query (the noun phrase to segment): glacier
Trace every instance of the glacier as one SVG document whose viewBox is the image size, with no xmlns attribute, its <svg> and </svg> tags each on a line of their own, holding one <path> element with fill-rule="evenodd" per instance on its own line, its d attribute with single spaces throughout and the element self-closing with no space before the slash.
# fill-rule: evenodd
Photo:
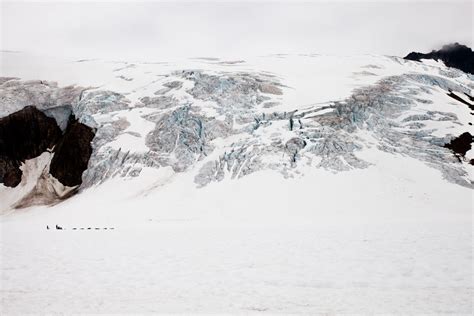
<svg viewBox="0 0 474 316">
<path fill-rule="evenodd" d="M 38 156 L 20 162 L 21 182 L 15 187 L 0 185 L 1 314 L 52 313 L 92 313 L 345 314 L 472 314 L 472 193 L 473 185 L 472 116 L 473 76 L 434 60 L 411 61 L 388 55 L 334 56 L 314 54 L 274 55 L 237 59 L 201 58 L 147 61 L 70 60 L 32 56 L 25 53 L 1 52 L 3 63 L 0 75 L 0 119 L 32 106 L 57 123 L 57 133 L 66 133 L 71 116 L 94 131 L 90 156 L 79 185 L 67 186 L 49 172 L 57 147 L 48 148 Z M 21 67 L 26 57 L 30 60 L 43 67 Z M 63 230 L 45 229 L 58 224 Z"/>
<path fill-rule="evenodd" d="M 470 130 L 471 112 L 461 103 L 449 98 L 447 93 L 463 96 L 472 96 L 472 75 L 443 66 L 430 67 L 393 57 L 378 58 L 351 70 L 355 81 L 370 79 L 366 85 L 362 83 L 346 96 L 313 104 L 288 104 L 284 98 L 285 92 L 296 88 L 287 83 L 284 76 L 257 70 L 247 71 L 245 62 L 224 64 L 225 71 L 208 61 L 200 63 L 201 69 L 169 70 L 165 68 L 154 80 L 140 87 L 145 91 L 126 85 L 135 77 L 129 72 L 149 68 L 148 64 L 130 64 L 111 70 L 122 91 L 75 85 L 60 86 L 57 82 L 40 80 L 20 80 L 14 77 L 3 77 L 0 86 L 1 116 L 6 116 L 20 110 L 27 105 L 32 105 L 57 121 L 58 126 L 64 131 L 71 112 L 82 123 L 94 129 L 96 134 L 92 142 L 92 152 L 79 189 L 84 190 L 114 177 L 138 177 L 144 168 L 162 168 L 171 167 L 174 172 L 190 172 L 194 174 L 194 182 L 199 188 L 226 177 L 238 178 L 263 170 L 274 170 L 286 178 L 300 175 L 302 165 L 339 172 L 371 166 L 369 162 L 357 156 L 359 151 L 375 146 L 378 150 L 415 158 L 440 171 L 443 179 L 472 189 L 473 185 L 468 173 L 470 158 L 456 156 L 444 146 L 457 136 Z M 325 64 L 325 58 L 318 56 L 298 56 L 285 62 L 299 64 L 312 59 Z M 395 68 L 395 75 L 385 69 Z"/>
</svg>

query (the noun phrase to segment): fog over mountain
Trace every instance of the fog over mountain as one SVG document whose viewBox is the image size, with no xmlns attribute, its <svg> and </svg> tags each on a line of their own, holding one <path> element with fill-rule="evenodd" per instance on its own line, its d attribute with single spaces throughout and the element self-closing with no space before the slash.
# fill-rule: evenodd
<svg viewBox="0 0 474 316">
<path fill-rule="evenodd" d="M 314 53 L 343 55 L 366 54 L 379 54 L 403 56 L 410 51 L 431 51 L 447 43 L 460 42 L 472 47 L 472 1 L 453 1 L 440 2 L 424 1 L 339 1 L 331 2 L 317 1 L 300 3 L 255 1 L 239 2 L 134 2 L 130 1 L 116 2 L 26 2 L 8 1 L 2 3 L 2 49 L 25 51 L 45 55 L 57 55 L 81 58 L 100 58 L 150 60 L 174 57 L 197 57 L 202 56 L 238 58 L 263 54 L 284 53 Z"/>
</svg>

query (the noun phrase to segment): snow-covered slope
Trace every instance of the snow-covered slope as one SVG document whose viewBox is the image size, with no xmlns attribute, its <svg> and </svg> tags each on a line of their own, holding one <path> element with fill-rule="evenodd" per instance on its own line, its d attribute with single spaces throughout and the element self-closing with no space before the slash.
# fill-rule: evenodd
<svg viewBox="0 0 474 316">
<path fill-rule="evenodd" d="M 472 76 L 441 65 L 426 65 L 397 58 L 375 56 L 341 57 L 313 55 L 289 56 L 280 55 L 255 58 L 249 61 L 222 61 L 218 59 L 202 58 L 173 62 L 139 63 L 88 61 L 63 62 L 63 69 L 55 62 L 52 73 L 32 68 L 25 69 L 15 65 L 26 58 L 20 53 L 4 53 L 4 76 L 22 79 L 5 79 L 1 91 L 2 104 L 1 115 L 5 116 L 33 104 L 42 111 L 68 105 L 80 122 L 97 130 L 92 145 L 93 153 L 83 177 L 82 190 L 116 176 L 128 178 L 137 177 L 148 169 L 171 168 L 174 173 L 192 174 L 194 184 L 199 187 L 228 178 L 239 178 L 259 171 L 272 170 L 287 178 L 304 176 L 306 167 L 337 172 L 371 167 L 372 162 L 361 158 L 363 151 L 371 149 L 411 157 L 439 170 L 442 178 L 466 187 L 473 187 L 468 174 L 470 155 L 456 158 L 451 151 L 443 146 L 463 133 L 472 132 L 470 108 L 447 94 L 451 93 L 462 98 L 472 95 Z M 19 188 L 3 189 L 3 194 L 14 195 L 26 186 L 23 182 Z M 59 125 L 68 119 L 64 111 L 54 116 Z M 30 79 L 52 80 L 55 75 L 60 84 L 49 81 L 24 81 Z M 54 68 L 61 69 L 54 75 Z"/>
<path fill-rule="evenodd" d="M 30 56 L 20 53 L 2 53 L 1 76 L 19 78 L 3 80 L 0 89 L 0 118 L 33 104 L 42 111 L 67 106 L 80 122 L 96 130 L 90 159 L 77 194 L 65 200 L 28 199 L 30 207 L 15 209 L 36 186 L 56 188 L 61 184 L 48 173 L 48 161 L 55 152 L 24 162 L 22 183 L 15 187 L 0 186 L 2 221 L 2 245 L 6 312 L 18 313 L 33 312 L 32 305 L 45 312 L 169 312 L 378 313 L 470 313 L 472 309 L 472 167 L 473 150 L 458 154 L 444 146 L 464 133 L 473 134 L 471 112 L 474 78 L 458 70 L 445 67 L 441 62 L 417 62 L 384 56 L 273 55 L 233 60 L 198 58 L 169 61 L 130 62 L 94 60 L 71 61 Z M 58 224 L 67 229 L 60 232 L 46 231 L 44 226 Z M 61 127 L 68 114 L 55 112 L 53 116 Z M 37 267 L 26 253 L 31 250 L 35 258 L 46 257 Z M 91 270 L 97 271 L 100 282 L 93 282 L 86 275 Z M 48 175 L 51 186 L 45 186 L 40 175 Z M 55 282 L 41 275 L 40 269 L 54 276 Z M 61 259 L 65 267 L 47 264 Z M 26 284 L 29 288 L 21 295 L 15 294 Z M 24 264 L 25 270 L 15 271 L 17 263 Z M 57 293 L 68 293 L 56 301 Z"/>
</svg>

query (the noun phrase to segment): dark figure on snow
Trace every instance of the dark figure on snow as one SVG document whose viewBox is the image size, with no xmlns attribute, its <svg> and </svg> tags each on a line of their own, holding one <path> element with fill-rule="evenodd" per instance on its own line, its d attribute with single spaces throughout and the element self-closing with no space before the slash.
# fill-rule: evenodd
<svg viewBox="0 0 474 316">
<path fill-rule="evenodd" d="M 47 230 L 49 230 L 50 229 L 48 225 L 47 226 Z"/>
<path fill-rule="evenodd" d="M 56 224 L 56 228 L 57 230 L 61 230 L 64 229 Z"/>
</svg>

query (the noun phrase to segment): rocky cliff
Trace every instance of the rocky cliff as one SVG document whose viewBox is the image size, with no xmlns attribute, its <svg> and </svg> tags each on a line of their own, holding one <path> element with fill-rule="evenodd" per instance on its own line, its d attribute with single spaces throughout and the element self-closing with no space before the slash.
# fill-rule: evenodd
<svg viewBox="0 0 474 316">
<path fill-rule="evenodd" d="M 461 70 L 467 73 L 474 74 L 474 53 L 471 48 L 464 45 L 457 43 L 452 44 L 443 46 L 440 50 L 434 50 L 429 53 L 412 52 L 403 58 L 410 60 L 419 61 L 423 59 L 429 59 L 440 60 L 444 62 L 446 66 L 456 68 Z"/>
</svg>

